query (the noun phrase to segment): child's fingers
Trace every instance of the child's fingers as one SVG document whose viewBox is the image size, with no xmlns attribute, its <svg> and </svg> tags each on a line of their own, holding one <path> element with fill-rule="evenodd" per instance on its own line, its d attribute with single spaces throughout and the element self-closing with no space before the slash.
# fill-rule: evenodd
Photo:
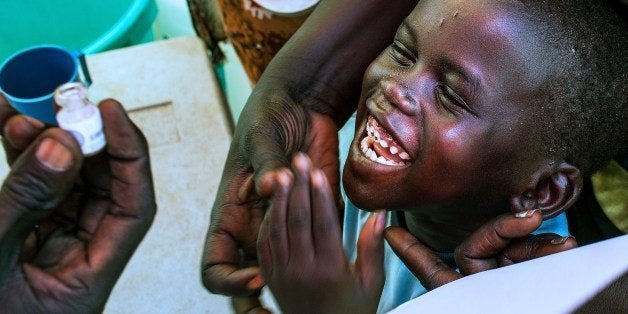
<svg viewBox="0 0 628 314">
<path fill-rule="evenodd" d="M 309 260 L 313 251 L 313 246 L 311 233 L 310 182 L 309 174 L 311 170 L 311 162 L 305 154 L 301 153 L 297 153 L 294 158 L 292 167 L 295 177 L 294 185 L 289 197 L 288 220 L 288 240 L 291 253 L 294 253 L 294 257 L 298 260 Z"/>
<path fill-rule="evenodd" d="M 377 291 L 383 287 L 384 279 L 383 267 L 384 257 L 384 249 L 383 234 L 386 222 L 386 212 L 383 210 L 372 213 L 365 224 L 363 229 L 360 234 L 358 241 L 357 249 L 356 268 L 361 279 L 364 288 L 372 289 Z"/>
<path fill-rule="evenodd" d="M 287 219 L 288 201 L 293 182 L 292 175 L 288 169 L 280 169 L 276 175 L 276 187 L 269 209 L 267 220 L 269 221 L 268 226 L 268 238 L 270 242 L 270 246 L 272 262 L 275 267 L 284 267 L 289 259 L 288 257 L 290 249 L 288 238 Z"/>
<path fill-rule="evenodd" d="M 233 309 L 234 313 L 261 314 L 269 314 L 273 313 L 264 307 L 260 300 L 260 296 L 252 296 L 250 297 L 235 297 L 231 298 L 231 302 Z"/>
<path fill-rule="evenodd" d="M 385 231 L 385 236 L 387 241 L 395 253 L 428 290 L 431 290 L 462 277 L 463 276 L 447 265 L 427 247 L 420 243 L 414 236 L 404 229 L 400 227 L 388 227 Z"/>
<path fill-rule="evenodd" d="M 330 186 L 323 172 L 319 168 L 312 171 L 311 181 L 312 215 L 312 228 L 314 243 L 314 248 L 317 255 L 324 259 L 330 259 L 334 256 L 342 256 L 342 242 L 340 228 L 335 203 L 335 198 Z"/>
</svg>

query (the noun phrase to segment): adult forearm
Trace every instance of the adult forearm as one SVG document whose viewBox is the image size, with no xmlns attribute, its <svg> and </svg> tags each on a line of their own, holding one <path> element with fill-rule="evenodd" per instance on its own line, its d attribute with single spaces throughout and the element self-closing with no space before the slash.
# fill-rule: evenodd
<svg viewBox="0 0 628 314">
<path fill-rule="evenodd" d="M 321 113 L 331 116 L 338 124 L 342 124 L 356 108 L 363 73 L 370 62 L 391 42 L 397 27 L 405 16 L 412 10 L 419 0 L 397 0 L 392 2 L 383 0 L 322 0 L 308 19 L 286 44 L 268 66 L 257 85 L 255 93 L 258 97 L 269 92 L 282 92 L 294 102 Z"/>
</svg>

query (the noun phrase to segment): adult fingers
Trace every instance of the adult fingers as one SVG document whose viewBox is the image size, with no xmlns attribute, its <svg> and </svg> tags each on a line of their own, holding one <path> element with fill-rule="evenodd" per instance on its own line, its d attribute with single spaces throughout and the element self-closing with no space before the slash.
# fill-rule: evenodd
<svg viewBox="0 0 628 314">
<path fill-rule="evenodd" d="M 153 219 L 156 209 L 155 199 L 147 145 L 146 141 L 142 134 L 131 121 L 120 104 L 113 100 L 106 100 L 100 104 L 100 109 L 103 120 L 104 133 L 107 140 L 106 153 L 109 159 L 109 164 L 111 175 L 110 203 L 106 213 L 94 233 L 89 246 L 90 261 L 96 271 L 97 278 L 113 284 L 121 272 L 137 246 L 147 231 Z"/>
<path fill-rule="evenodd" d="M 549 233 L 530 235 L 526 237 L 513 240 L 503 252 L 498 260 L 498 266 L 505 266 L 556 253 L 564 251 L 577 247 L 577 242 L 575 238 L 571 236 L 562 237 L 556 234 Z"/>
<path fill-rule="evenodd" d="M 288 243 L 289 252 L 293 258 L 304 260 L 309 260 L 313 252 L 313 242 L 311 230 L 312 217 L 311 210 L 310 181 L 311 161 L 304 153 L 299 153 L 294 156 L 292 169 L 295 176 L 294 185 L 290 194 L 287 217 Z"/>
<path fill-rule="evenodd" d="M 537 210 L 530 210 L 525 212 L 513 214 L 510 213 L 501 215 L 481 226 L 478 230 L 473 233 L 459 246 L 455 249 L 455 260 L 462 274 L 467 275 L 498 267 L 497 259 L 503 250 L 508 246 L 512 239 L 518 238 L 526 236 L 538 228 L 542 222 L 542 214 Z"/>
<path fill-rule="evenodd" d="M 367 220 L 358 238 L 356 262 L 355 266 L 363 283 L 363 287 L 379 293 L 384 281 L 383 265 L 384 259 L 384 248 L 383 235 L 386 222 L 386 212 L 382 209 L 371 214 Z"/>
<path fill-rule="evenodd" d="M 35 119 L 22 115 L 15 115 L 8 116 L 4 121 L 4 117 L 0 117 L 2 128 L 2 141 L 8 164 L 11 165 L 19 156 L 44 130 L 45 124 Z"/>
<path fill-rule="evenodd" d="M 318 113 L 313 111 L 308 111 L 311 118 L 311 126 L 308 137 L 309 141 L 305 152 L 310 156 L 314 167 L 321 169 L 325 173 L 326 178 L 334 193 L 339 217 L 343 214 L 344 205 L 340 191 L 339 162 L 339 157 L 338 128 L 333 120 L 327 115 Z"/>
<path fill-rule="evenodd" d="M 459 279 L 463 276 L 451 268 L 427 247 L 418 241 L 414 236 L 404 229 L 400 227 L 388 227 L 385 231 L 385 236 L 387 241 L 397 256 L 406 264 L 408 268 L 420 281 L 428 290 L 434 289 L 452 281 Z"/>
<path fill-rule="evenodd" d="M 213 293 L 223 294 L 233 296 L 249 296 L 258 292 L 262 285 L 250 284 L 261 276 L 259 268 L 255 267 L 240 269 L 241 255 L 241 243 L 246 239 L 237 239 L 236 235 L 249 231 L 256 242 L 259 230 L 253 230 L 247 222 L 252 214 L 255 200 L 251 201 L 247 200 L 249 196 L 239 194 L 250 175 L 246 173 L 237 173 L 233 169 L 239 168 L 226 166 L 212 211 L 212 218 L 206 238 L 202 261 L 202 280 L 205 287 Z"/>
<path fill-rule="evenodd" d="M 18 114 L 16 110 L 11 106 L 5 96 L 1 93 L 0 94 L 0 131 L 1 133 L 3 129 L 6 121 L 11 117 Z"/>
<path fill-rule="evenodd" d="M 211 292 L 224 294 L 232 296 L 247 297 L 258 294 L 260 290 L 264 285 L 264 280 L 260 268 L 255 266 L 242 268 L 232 264 L 222 263 L 213 265 L 203 271 L 203 283 Z M 207 280 L 212 280 L 208 284 Z"/>
<path fill-rule="evenodd" d="M 251 162 L 255 176 L 255 188 L 258 195 L 265 196 L 270 196 L 275 186 L 275 171 L 281 168 L 290 168 L 290 162 L 286 152 L 286 148 L 282 144 L 272 140 L 274 137 L 263 134 L 257 133 L 252 142 L 252 146 L 250 150 Z"/>
<path fill-rule="evenodd" d="M 342 241 L 341 234 L 336 208 L 335 197 L 323 171 L 318 169 L 314 169 L 311 174 L 312 216 L 312 228 L 315 252 L 324 260 L 333 260 L 333 257 L 344 256 L 342 253 L 342 247 L 338 245 Z"/>
<path fill-rule="evenodd" d="M 267 280 L 271 277 L 273 268 L 273 261 L 269 235 L 270 231 L 270 219 L 269 214 L 272 210 L 269 210 L 266 215 L 260 227 L 257 244 L 257 253 L 259 266 L 261 270 L 263 277 Z"/>
<path fill-rule="evenodd" d="M 270 314 L 271 312 L 263 307 L 262 303 L 260 301 L 258 296 L 253 297 L 235 297 L 231 299 L 233 309 L 236 314 Z"/>
<path fill-rule="evenodd" d="M 276 267 L 284 268 L 287 263 L 289 251 L 288 240 L 287 221 L 288 201 L 292 187 L 292 176 L 289 170 L 285 169 L 280 169 L 277 174 L 277 180 L 274 194 L 270 203 L 269 209 L 260 229 L 260 233 L 258 241 L 258 258 L 265 278 L 269 279 L 272 275 L 272 270 Z"/>
<path fill-rule="evenodd" d="M 2 144 L 4 149 L 8 164 L 11 165 L 15 159 L 19 156 L 19 151 L 18 153 L 7 138 L 6 139 L 5 129 L 7 122 L 10 118 L 19 114 L 15 110 L 9 103 L 5 97 L 1 92 L 0 95 L 0 134 L 2 137 Z"/>
<path fill-rule="evenodd" d="M 0 272 L 8 271 L 7 263 L 14 263 L 27 236 L 38 221 L 50 214 L 56 206 L 60 203 L 71 188 L 78 175 L 82 160 L 81 151 L 71 135 L 59 129 L 52 129 L 43 133 L 16 161 L 13 168 L 6 179 L 0 191 L 0 249 L 2 253 Z"/>
</svg>

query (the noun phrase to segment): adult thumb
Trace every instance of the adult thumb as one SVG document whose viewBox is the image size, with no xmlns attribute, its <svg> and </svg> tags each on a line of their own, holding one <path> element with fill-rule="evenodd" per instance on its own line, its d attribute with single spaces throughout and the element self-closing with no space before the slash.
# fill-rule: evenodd
<svg viewBox="0 0 628 314">
<path fill-rule="evenodd" d="M 35 224 L 50 213 L 64 198 L 72 186 L 78 174 L 82 161 L 80 149 L 71 135 L 59 129 L 50 129 L 37 138 L 31 146 L 17 159 L 0 190 L 0 247 L 3 257 L 0 262 L 0 269 L 8 269 L 4 263 L 14 262 L 18 255 L 22 245 Z"/>
<path fill-rule="evenodd" d="M 383 269 L 384 255 L 384 245 L 383 234 L 386 222 L 386 211 L 380 210 L 373 213 L 366 222 L 363 229 L 360 234 L 358 241 L 356 264 L 356 269 L 361 279 L 364 288 L 370 289 L 374 291 L 379 291 L 383 287 L 384 279 Z"/>
</svg>

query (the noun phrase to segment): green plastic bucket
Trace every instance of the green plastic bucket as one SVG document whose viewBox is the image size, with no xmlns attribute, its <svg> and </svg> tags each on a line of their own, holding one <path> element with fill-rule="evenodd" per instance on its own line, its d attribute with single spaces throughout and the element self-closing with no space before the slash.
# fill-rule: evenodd
<svg viewBox="0 0 628 314">
<path fill-rule="evenodd" d="M 81 50 L 86 54 L 90 54 L 150 41 L 153 40 L 151 26 L 157 14 L 157 7 L 154 0 L 108 0 L 104 1 L 84 0 L 0 0 L 0 62 L 15 52 L 29 46 L 45 44 L 51 44 L 60 45 L 73 50 Z"/>
</svg>

